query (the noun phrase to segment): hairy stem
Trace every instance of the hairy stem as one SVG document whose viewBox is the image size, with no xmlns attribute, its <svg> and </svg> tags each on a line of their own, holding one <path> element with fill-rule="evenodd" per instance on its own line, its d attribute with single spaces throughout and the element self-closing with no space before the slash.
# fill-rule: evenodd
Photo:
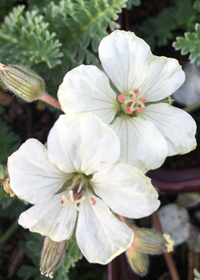
<svg viewBox="0 0 200 280">
<path fill-rule="evenodd" d="M 62 110 L 61 107 L 61 106 L 58 100 L 55 99 L 46 93 L 42 96 L 41 100 L 49 104 L 49 105 L 53 105 L 52 106 L 61 110 Z"/>
</svg>

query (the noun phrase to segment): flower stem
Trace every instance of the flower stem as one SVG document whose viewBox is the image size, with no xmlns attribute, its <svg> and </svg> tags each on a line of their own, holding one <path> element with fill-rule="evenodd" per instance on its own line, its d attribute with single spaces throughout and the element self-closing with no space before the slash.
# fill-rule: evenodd
<svg viewBox="0 0 200 280">
<path fill-rule="evenodd" d="M 54 107 L 59 109 L 62 110 L 61 107 L 61 106 L 58 100 L 55 99 L 46 93 L 41 97 L 41 100 L 53 106 Z"/>
<path fill-rule="evenodd" d="M 172 280 L 180 280 L 175 264 L 172 257 L 170 253 L 164 252 L 164 257 L 166 262 L 171 275 Z M 155 211 L 152 215 L 152 217 L 155 227 L 157 231 L 163 234 L 162 228 L 160 223 L 159 220 L 158 216 L 156 212 Z"/>
<path fill-rule="evenodd" d="M 198 109 L 199 107 L 200 109 L 200 100 L 198 100 L 198 101 L 191 105 L 184 108 L 183 110 L 184 110 L 189 113 L 190 113 Z"/>
<path fill-rule="evenodd" d="M 119 215 L 118 215 L 120 219 L 123 223 L 127 224 L 126 220 L 123 216 Z"/>
<path fill-rule="evenodd" d="M 3 235 L 0 239 L 0 243 L 3 244 L 9 240 L 10 238 L 15 232 L 18 228 L 19 226 L 17 220 L 16 220 Z"/>
</svg>

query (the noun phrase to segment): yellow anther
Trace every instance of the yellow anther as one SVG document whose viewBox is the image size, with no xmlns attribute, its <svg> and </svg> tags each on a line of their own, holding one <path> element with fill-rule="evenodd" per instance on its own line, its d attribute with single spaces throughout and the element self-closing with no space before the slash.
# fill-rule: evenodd
<svg viewBox="0 0 200 280">
<path fill-rule="evenodd" d="M 168 244 L 167 245 L 167 252 L 172 252 L 173 251 L 174 241 L 175 240 L 171 239 L 170 235 L 169 235 L 165 233 L 164 232 L 163 236 L 166 240 Z"/>
</svg>

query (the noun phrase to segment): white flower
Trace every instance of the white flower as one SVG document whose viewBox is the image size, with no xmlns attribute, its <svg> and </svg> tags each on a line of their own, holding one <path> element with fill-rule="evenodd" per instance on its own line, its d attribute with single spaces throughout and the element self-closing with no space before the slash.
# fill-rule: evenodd
<svg viewBox="0 0 200 280">
<path fill-rule="evenodd" d="M 149 46 L 141 39 L 134 35 L 134 33 L 122 31 L 115 31 L 101 41 L 99 48 L 99 55 L 101 62 L 106 74 L 94 66 L 88 66 L 82 65 L 67 73 L 58 91 L 58 97 L 62 108 L 65 113 L 70 114 L 85 112 L 90 112 L 100 117 L 105 123 L 109 124 L 117 134 L 120 140 L 122 147 L 120 161 L 136 166 L 145 171 L 159 167 L 163 162 L 167 156 L 186 153 L 195 148 L 196 144 L 194 136 L 196 129 L 195 123 L 191 116 L 185 112 L 161 101 L 170 95 L 181 86 L 184 81 L 185 76 L 177 60 L 171 58 L 159 57 L 152 55 Z"/>
<path fill-rule="evenodd" d="M 120 144 L 115 132 L 93 114 L 80 114 L 71 116 L 62 115 L 52 128 L 48 137 L 47 148 L 37 140 L 33 139 L 27 140 L 20 149 L 10 156 L 8 160 L 8 169 L 11 187 L 17 196 L 35 205 L 20 215 L 19 222 L 23 227 L 49 237 L 54 241 L 60 242 L 71 237 L 77 220 L 76 233 L 77 242 L 82 252 L 89 261 L 105 264 L 129 247 L 133 238 L 133 231 L 119 220 L 111 211 L 129 218 L 139 218 L 149 215 L 157 209 L 159 205 L 158 195 L 151 183 L 149 178 L 145 177 L 140 170 L 123 163 L 116 163 L 120 154 Z"/>
</svg>

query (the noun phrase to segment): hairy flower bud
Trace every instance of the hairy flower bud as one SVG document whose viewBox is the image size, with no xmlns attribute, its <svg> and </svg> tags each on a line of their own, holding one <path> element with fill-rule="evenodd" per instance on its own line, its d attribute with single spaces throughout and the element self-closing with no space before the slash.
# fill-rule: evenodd
<svg viewBox="0 0 200 280">
<path fill-rule="evenodd" d="M 162 235 L 161 233 L 154 231 L 150 229 L 143 229 L 137 228 L 133 226 L 129 226 L 134 230 L 134 238 L 132 243 L 131 246 L 127 249 L 126 254 L 129 263 L 134 272 L 135 272 L 140 275 L 143 276 L 148 272 L 149 260 L 148 254 L 154 255 L 158 255 L 163 253 L 164 252 L 169 252 L 173 250 L 173 241 L 170 237 L 169 235 L 165 234 Z"/>
<path fill-rule="evenodd" d="M 148 229 L 138 229 L 134 231 L 134 242 L 136 245 L 139 251 L 148 254 L 161 254 L 164 252 L 169 251 L 168 246 L 169 242 L 169 238 L 168 241 L 161 233 Z"/>
<path fill-rule="evenodd" d="M 135 248 L 132 246 L 128 248 L 126 252 L 127 259 L 130 266 L 136 274 L 138 274 L 142 276 L 146 275 L 148 271 L 149 263 L 149 259 L 148 255 L 140 252 Z"/>
<path fill-rule="evenodd" d="M 53 278 L 52 274 L 54 270 L 55 270 L 62 264 L 67 245 L 67 240 L 65 241 L 60 242 L 56 242 L 52 240 L 48 237 L 45 238 L 45 239 L 41 257 L 40 268 L 41 274 L 51 278 Z"/>
<path fill-rule="evenodd" d="M 10 90 L 18 96 L 27 101 L 27 102 L 31 102 L 38 99 L 41 99 L 45 93 L 45 85 L 43 79 L 38 75 L 31 70 L 23 66 L 17 65 L 10 65 L 6 66 L 6 65 L 0 63 L 0 76 L 1 80 L 4 85 L 3 87 Z"/>
</svg>

